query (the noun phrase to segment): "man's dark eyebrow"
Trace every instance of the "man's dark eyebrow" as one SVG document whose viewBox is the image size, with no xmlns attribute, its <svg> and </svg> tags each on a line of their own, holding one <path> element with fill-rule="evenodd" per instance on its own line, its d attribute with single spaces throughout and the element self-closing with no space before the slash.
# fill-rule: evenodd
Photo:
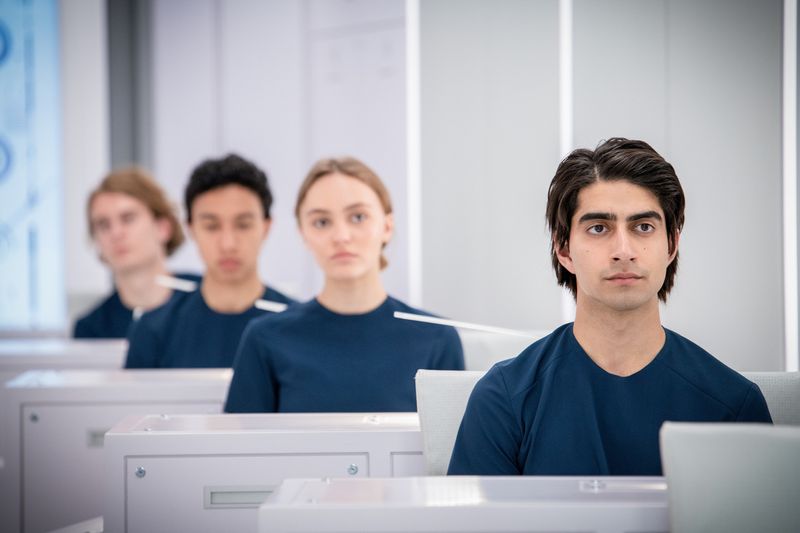
<svg viewBox="0 0 800 533">
<path fill-rule="evenodd" d="M 611 213 L 597 212 L 589 212 L 581 216 L 578 223 L 582 223 L 588 221 L 596 220 L 615 221 L 617 217 Z"/>
<path fill-rule="evenodd" d="M 662 216 L 658 212 L 654 211 L 648 211 L 629 216 L 627 219 L 628 222 L 633 222 L 644 219 L 652 219 L 662 221 Z"/>
<path fill-rule="evenodd" d="M 219 218 L 215 215 L 210 213 L 198 213 L 197 218 L 216 221 Z"/>
</svg>

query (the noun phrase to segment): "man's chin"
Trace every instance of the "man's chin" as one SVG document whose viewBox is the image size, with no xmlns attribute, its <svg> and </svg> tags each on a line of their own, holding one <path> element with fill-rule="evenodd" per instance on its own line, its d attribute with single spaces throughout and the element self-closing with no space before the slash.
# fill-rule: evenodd
<svg viewBox="0 0 800 533">
<path fill-rule="evenodd" d="M 133 258 L 124 258 L 124 259 L 111 262 L 107 262 L 112 272 L 116 275 L 122 276 L 134 274 L 141 270 L 145 269 L 148 265 L 147 261 L 138 260 L 138 261 Z"/>
<path fill-rule="evenodd" d="M 224 284 L 237 284 L 243 282 L 248 278 L 248 274 L 242 269 L 235 269 L 237 270 L 230 271 L 222 270 L 208 271 L 206 275 L 211 277 L 216 282 Z"/>
<path fill-rule="evenodd" d="M 653 298 L 638 294 L 628 294 L 626 295 L 619 295 L 615 298 L 613 298 L 608 303 L 609 307 L 616 311 L 621 313 L 628 312 L 632 312 L 640 309 L 648 304 Z"/>
</svg>

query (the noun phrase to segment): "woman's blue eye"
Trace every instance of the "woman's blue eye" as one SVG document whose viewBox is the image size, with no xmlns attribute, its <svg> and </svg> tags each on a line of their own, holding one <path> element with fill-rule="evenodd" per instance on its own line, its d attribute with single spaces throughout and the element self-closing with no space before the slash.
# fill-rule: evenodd
<svg viewBox="0 0 800 533">
<path fill-rule="evenodd" d="M 351 220 L 354 222 L 358 223 L 363 222 L 366 218 L 366 214 L 362 213 L 357 213 L 352 215 Z"/>
</svg>

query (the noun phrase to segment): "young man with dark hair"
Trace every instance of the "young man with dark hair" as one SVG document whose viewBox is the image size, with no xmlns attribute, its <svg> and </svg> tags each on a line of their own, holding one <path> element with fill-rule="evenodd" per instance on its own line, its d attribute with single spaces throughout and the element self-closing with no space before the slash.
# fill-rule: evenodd
<svg viewBox="0 0 800 533">
<path fill-rule="evenodd" d="M 771 422 L 767 405 L 758 387 L 685 338 L 661 326 L 658 300 L 666 301 L 676 273 L 679 240 L 684 220 L 684 194 L 672 166 L 645 142 L 616 138 L 600 144 L 596 150 L 575 150 L 561 162 L 550 185 L 546 213 L 552 239 L 551 256 L 559 283 L 569 288 L 576 299 L 575 323 L 563 325 L 513 359 L 496 364 L 477 384 L 469 400 L 452 455 L 448 473 L 478 475 L 661 475 L 658 434 L 663 421 Z"/>
<path fill-rule="evenodd" d="M 231 367 L 243 329 L 250 320 L 267 312 L 253 306 L 258 299 L 288 304 L 293 301 L 271 287 L 265 287 L 259 278 L 257 268 L 260 249 L 268 234 L 271 222 L 270 213 L 272 198 L 265 173 L 248 161 L 236 155 L 230 155 L 222 159 L 205 161 L 193 171 L 185 192 L 185 201 L 190 234 L 197 243 L 206 271 L 198 290 L 143 316 L 131 330 L 126 368 L 191 367 Z"/>
</svg>

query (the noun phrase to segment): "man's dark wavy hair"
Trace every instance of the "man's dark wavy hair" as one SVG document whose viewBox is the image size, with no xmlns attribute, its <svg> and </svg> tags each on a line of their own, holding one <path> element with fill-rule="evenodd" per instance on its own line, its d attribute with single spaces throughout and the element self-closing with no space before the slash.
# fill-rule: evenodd
<svg viewBox="0 0 800 533">
<path fill-rule="evenodd" d="M 656 196 L 664 213 L 670 253 L 674 252 L 684 221 L 685 197 L 680 183 L 672 165 L 666 161 L 647 142 L 622 138 L 612 138 L 599 144 L 595 150 L 583 149 L 574 150 L 560 163 L 549 187 L 546 212 L 547 223 L 551 234 L 551 259 L 559 284 L 568 288 L 577 297 L 577 278 L 559 263 L 556 251 L 568 245 L 572 220 L 577 207 L 579 191 L 595 182 L 624 180 L 647 189 Z M 659 300 L 664 301 L 673 286 L 678 264 L 677 254 L 667 268 L 664 282 L 658 293 Z"/>
<path fill-rule="evenodd" d="M 184 197 L 187 220 L 190 224 L 192 220 L 192 204 L 197 196 L 214 189 L 229 185 L 239 185 L 251 190 L 259 199 L 262 205 L 264 213 L 264 218 L 269 219 L 273 199 L 265 172 L 249 161 L 235 154 L 230 154 L 223 158 L 205 160 L 194 169 L 187 184 Z"/>
</svg>

